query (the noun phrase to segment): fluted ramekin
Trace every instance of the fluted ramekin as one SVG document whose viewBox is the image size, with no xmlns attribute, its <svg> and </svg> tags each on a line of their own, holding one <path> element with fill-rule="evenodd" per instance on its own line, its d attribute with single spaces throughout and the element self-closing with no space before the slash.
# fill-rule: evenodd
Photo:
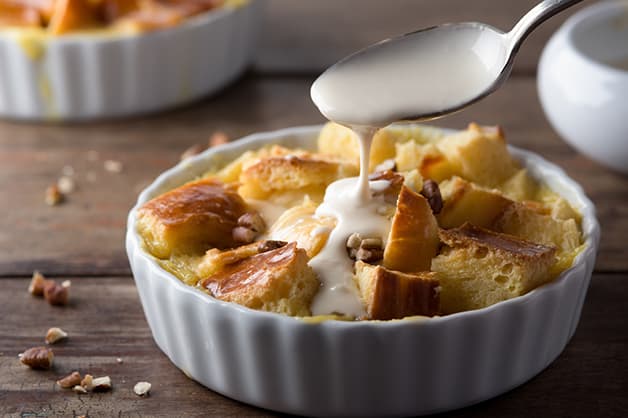
<svg viewBox="0 0 628 418">
<path fill-rule="evenodd" d="M 193 379 L 215 391 L 237 400 L 272 410 L 305 415 L 344 416 L 418 415 L 458 408 L 488 399 L 520 385 L 543 370 L 561 353 L 576 329 L 594 265 L 599 238 L 599 229 L 594 207 L 581 188 L 558 167 L 529 152 L 511 148 L 512 152 L 531 172 L 572 203 L 584 215 L 582 224 L 586 245 L 572 267 L 555 280 L 522 296 L 482 309 L 429 319 L 415 318 L 393 321 L 342 322 L 333 320 L 315 323 L 306 320 L 257 311 L 215 299 L 185 284 L 162 268 L 143 248 L 135 226 L 137 209 L 149 199 L 239 155 L 244 151 L 270 143 L 313 148 L 320 127 L 302 127 L 254 135 L 208 151 L 165 172 L 140 194 L 137 204 L 129 214 L 126 241 L 128 255 L 146 317 L 156 343 L 175 365 Z"/>
<path fill-rule="evenodd" d="M 252 58 L 260 14 L 261 0 L 250 0 L 237 7 L 225 6 L 188 19 L 176 27 L 148 33 L 132 34 L 99 33 L 89 34 L 82 33 L 51 37 L 23 30 L 0 30 L 0 117 L 30 120 L 67 121 L 128 116 L 152 112 L 184 104 L 217 91 L 241 74 Z"/>
</svg>

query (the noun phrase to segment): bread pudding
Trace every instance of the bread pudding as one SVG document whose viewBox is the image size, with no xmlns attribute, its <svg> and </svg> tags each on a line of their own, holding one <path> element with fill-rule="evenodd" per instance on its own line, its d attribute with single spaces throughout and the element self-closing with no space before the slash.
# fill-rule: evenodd
<svg viewBox="0 0 628 418">
<path fill-rule="evenodd" d="M 219 7 L 230 1 L 224 0 L 36 0 L 0 0 L 0 27 L 40 29 L 51 35 L 55 36 L 82 31 L 98 29 L 111 29 L 124 32 L 142 32 L 173 27 L 190 17 Z"/>
<path fill-rule="evenodd" d="M 526 293 L 552 280 L 571 265 L 583 246 L 579 214 L 567 201 L 534 178 L 510 154 L 501 129 L 472 124 L 464 131 L 447 135 L 431 128 L 414 125 L 388 127 L 375 134 L 368 163 L 369 210 L 377 219 L 367 229 L 350 229 L 365 218 L 363 208 L 347 208 L 345 219 L 328 210 L 330 198 L 343 200 L 343 184 L 359 173 L 358 142 L 350 130 L 330 122 L 321 130 L 315 150 L 290 149 L 277 145 L 251 150 L 221 166 L 213 167 L 202 177 L 152 199 L 138 210 L 136 226 L 146 249 L 165 268 L 188 285 L 196 287 L 212 297 L 251 308 L 300 317 L 317 316 L 361 320 L 388 320 L 416 316 L 429 317 L 482 308 Z M 334 289 L 346 305 L 331 304 L 321 296 Z M 329 279 L 349 271 L 349 282 L 334 282 Z M 341 246 L 335 238 L 341 230 Z"/>
</svg>

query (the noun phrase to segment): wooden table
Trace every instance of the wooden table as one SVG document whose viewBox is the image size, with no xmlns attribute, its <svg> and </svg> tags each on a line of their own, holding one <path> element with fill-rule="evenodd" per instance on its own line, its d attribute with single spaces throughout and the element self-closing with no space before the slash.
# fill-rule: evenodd
<svg viewBox="0 0 628 418">
<path fill-rule="evenodd" d="M 39 125 L 0 121 L 0 354 L 0 415 L 19 416 L 208 416 L 246 415 L 264 416 L 273 414 L 222 397 L 183 376 L 155 346 L 141 308 L 124 250 L 125 218 L 137 195 L 157 174 L 176 163 L 182 151 L 196 143 L 204 143 L 213 131 L 222 130 L 234 138 L 260 131 L 324 121 L 309 99 L 308 88 L 318 72 L 343 55 L 381 38 L 445 21 L 482 20 L 505 29 L 536 1 L 507 2 L 451 0 L 396 1 L 358 0 L 303 2 L 271 0 L 258 56 L 252 71 L 216 96 L 178 110 L 136 119 L 74 125 Z M 535 66 L 543 45 L 565 16 L 561 16 L 541 27 L 523 47 L 513 76 L 499 92 L 465 111 L 437 123 L 445 126 L 463 127 L 470 121 L 503 125 L 510 143 L 530 149 L 561 165 L 582 186 L 597 205 L 603 236 L 597 264 L 578 330 L 561 356 L 545 371 L 525 385 L 495 399 L 452 413 L 455 417 L 548 416 L 592 417 L 628 416 L 628 339 L 625 321 L 628 316 L 628 252 L 625 245 L 628 232 L 628 180 L 577 154 L 558 137 L 545 119 L 536 95 Z M 33 371 L 19 364 L 17 354 L 29 347 L 42 344 L 47 328 L 58 325 L 70 333 L 69 341 L 55 346 L 56 364 L 52 371 Z M 57 279 L 72 279 L 71 305 L 61 309 L 29 295 L 26 290 L 34 269 Z M 55 379 L 75 369 L 98 375 L 110 375 L 115 388 L 110 392 L 78 396 L 55 386 Z M 50 207 L 44 204 L 44 189 L 62 175 L 63 166 L 72 166 L 77 189 L 62 206 Z M 150 398 L 139 398 L 131 391 L 134 384 L 143 379 L 153 384 Z M 104 160 L 122 161 L 124 168 L 118 175 L 103 169 Z"/>
</svg>

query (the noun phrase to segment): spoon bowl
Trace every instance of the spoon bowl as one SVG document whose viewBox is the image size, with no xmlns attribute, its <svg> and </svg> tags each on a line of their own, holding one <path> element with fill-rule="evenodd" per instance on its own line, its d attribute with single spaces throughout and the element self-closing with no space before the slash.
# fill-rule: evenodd
<svg viewBox="0 0 628 418">
<path fill-rule="evenodd" d="M 523 41 L 533 29 L 548 18 L 581 0 L 547 0 L 540 3 L 525 15 L 510 32 L 505 33 L 486 24 L 475 22 L 446 24 L 432 27 L 380 42 L 348 56 L 325 71 L 313 84 L 311 90 L 312 99 L 324 116 L 333 121 L 350 126 L 382 127 L 397 121 L 422 121 L 437 118 L 457 111 L 485 97 L 497 89 L 510 74 L 516 53 Z"/>
<path fill-rule="evenodd" d="M 380 42 L 355 53 L 338 62 L 319 77 L 312 86 L 312 98 L 326 118 L 343 124 L 363 126 L 384 126 L 396 121 L 408 121 L 432 119 L 459 110 L 489 94 L 509 75 L 507 35 L 483 23 L 466 23 L 446 24 L 425 29 Z"/>
</svg>

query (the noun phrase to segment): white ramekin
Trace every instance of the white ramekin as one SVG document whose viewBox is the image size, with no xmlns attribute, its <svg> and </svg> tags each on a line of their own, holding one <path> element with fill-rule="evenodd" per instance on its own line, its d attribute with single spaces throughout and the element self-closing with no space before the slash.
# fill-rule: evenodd
<svg viewBox="0 0 628 418">
<path fill-rule="evenodd" d="M 251 0 L 238 7 L 224 7 L 190 18 L 174 28 L 142 34 L 80 34 L 57 37 L 42 37 L 19 30 L 0 30 L 0 117 L 29 120 L 64 121 L 119 117 L 152 112 L 184 104 L 217 91 L 242 73 L 252 58 L 260 17 L 261 0 Z"/>
<path fill-rule="evenodd" d="M 482 309 L 431 319 L 419 318 L 385 322 L 372 321 L 356 322 L 329 321 L 316 323 L 271 313 L 257 311 L 217 300 L 185 284 L 164 270 L 142 249 L 135 225 L 137 208 L 154 196 L 194 178 L 214 166 L 240 155 L 243 151 L 271 143 L 313 148 L 320 127 L 302 127 L 254 135 L 208 151 L 167 171 L 140 194 L 137 204 L 129 214 L 126 241 L 128 255 L 146 317 L 156 343 L 175 365 L 190 377 L 211 389 L 234 399 L 268 409 L 304 415 L 339 416 L 417 415 L 459 408 L 490 398 L 518 386 L 543 370 L 560 354 L 576 329 L 594 265 L 599 238 L 599 229 L 594 207 L 581 188 L 560 169 L 532 153 L 511 148 L 514 155 L 537 177 L 542 179 L 582 212 L 586 249 L 576 258 L 575 265 L 554 281 L 523 296 Z"/>
<path fill-rule="evenodd" d="M 599 2 L 581 10 L 568 19 L 554 35 L 544 50 L 539 64 L 538 77 L 538 92 L 541 103 L 550 122 L 560 135 L 580 152 L 609 167 L 628 174 L 628 124 L 626 119 L 628 115 L 628 71 L 608 65 L 609 61 L 628 60 L 628 0 Z"/>
</svg>

